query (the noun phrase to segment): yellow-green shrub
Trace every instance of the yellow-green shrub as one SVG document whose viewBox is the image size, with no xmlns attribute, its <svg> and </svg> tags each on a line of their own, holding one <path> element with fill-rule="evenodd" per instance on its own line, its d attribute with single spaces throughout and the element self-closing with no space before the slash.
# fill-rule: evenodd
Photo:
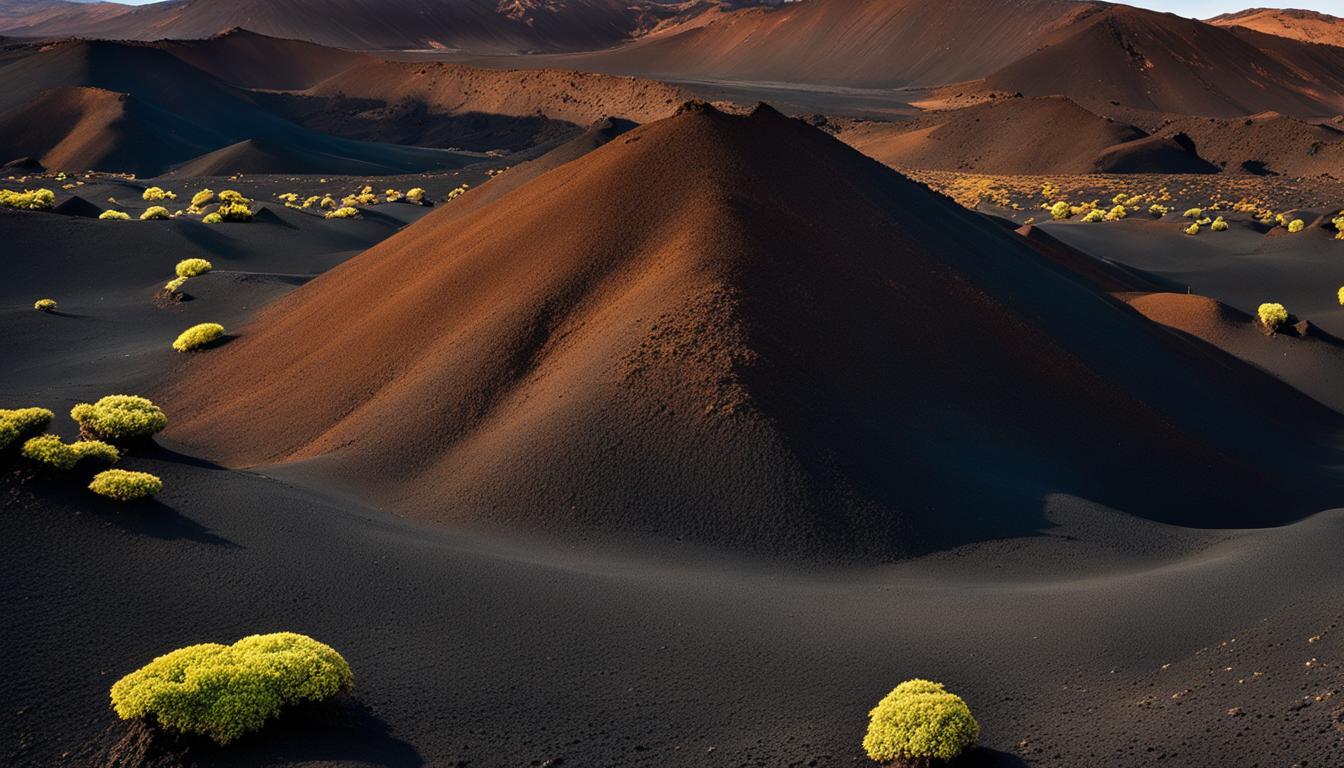
<svg viewBox="0 0 1344 768">
<path fill-rule="evenodd" d="M 1260 321 L 1265 328 L 1271 331 L 1275 331 L 1288 321 L 1289 314 L 1284 306 L 1278 303 L 1263 303 L 1258 307 L 1257 314 Z"/>
<path fill-rule="evenodd" d="M 211 643 L 189 646 L 159 657 L 117 681 L 110 690 L 111 706 L 121 719 L 149 718 L 168 730 L 204 735 L 223 745 L 261 728 L 286 707 L 306 701 L 319 701 L 353 689 L 354 678 L 348 663 L 336 650 L 307 636 L 288 632 L 246 637 L 230 645 Z"/>
<path fill-rule="evenodd" d="M 1294 234 L 1299 233 L 1305 228 L 1305 222 L 1301 219 L 1294 219 L 1288 224 L 1287 228 L 1289 232 Z"/>
<path fill-rule="evenodd" d="M 319 204 L 322 209 L 333 210 L 338 207 L 336 200 L 329 195 L 322 198 Z"/>
<path fill-rule="evenodd" d="M 220 221 L 243 222 L 249 221 L 253 218 L 254 213 L 248 206 L 246 202 L 233 201 L 231 202 L 222 203 L 212 215 L 218 217 Z"/>
<path fill-rule="evenodd" d="M 201 348 L 216 341 L 224 335 L 225 331 L 224 327 L 217 323 L 203 323 L 191 327 L 180 334 L 172 345 L 173 349 L 182 352 L 186 352 Z"/>
<path fill-rule="evenodd" d="M 402 199 L 403 195 L 400 191 L 393 189 L 387 189 L 385 192 L 385 199 L 389 202 L 396 202 Z"/>
<path fill-rule="evenodd" d="M 346 206 L 330 211 L 324 215 L 326 219 L 340 219 L 355 218 L 359 216 L 359 211 L 353 207 Z"/>
<path fill-rule="evenodd" d="M 20 440 L 44 431 L 55 415 L 49 410 L 41 408 L 24 408 L 22 409 L 0 409 L 0 450 L 6 450 Z"/>
<path fill-rule="evenodd" d="M 1106 216 L 1105 212 L 1099 209 L 1094 209 L 1085 215 L 1082 220 L 1085 223 L 1097 223 L 1105 220 Z"/>
<path fill-rule="evenodd" d="M 954 759 L 979 737 L 979 726 L 965 702 L 958 696 L 947 692 L 941 684 L 925 680 L 912 680 L 903 683 L 882 699 L 870 713 L 870 723 L 863 742 L 865 751 L 871 759 L 884 763 L 927 765 L 932 760 L 947 761 Z"/>
<path fill-rule="evenodd" d="M 1229 226 L 1225 219 L 1221 216 L 1218 216 L 1211 224 L 1211 230 L 1215 232 L 1228 231 Z"/>
<path fill-rule="evenodd" d="M 213 267 L 210 261 L 200 258 L 189 258 L 178 262 L 175 268 L 175 273 L 178 277 L 183 278 L 193 277 L 202 275 L 212 270 Z"/>
<path fill-rule="evenodd" d="M 34 210 L 48 210 L 55 206 L 55 195 L 53 190 L 43 188 L 35 190 L 26 190 L 19 192 L 0 188 L 0 206 L 7 207 Z"/>
<path fill-rule="evenodd" d="M 143 200 L 149 202 L 161 201 L 168 198 L 168 194 L 161 188 L 156 186 L 152 186 L 144 189 L 142 196 Z"/>
<path fill-rule="evenodd" d="M 170 218 L 170 213 L 165 207 L 159 206 L 152 206 L 144 211 L 138 218 L 143 221 L 150 220 L 165 220 Z"/>
<path fill-rule="evenodd" d="M 184 276 L 175 278 L 164 285 L 164 291 L 171 293 L 176 293 L 180 291 L 183 285 L 187 282 L 188 278 Z"/>
<path fill-rule="evenodd" d="M 1128 216 L 1128 209 L 1123 205 L 1115 205 L 1105 216 L 1106 220 L 1113 221 L 1124 219 Z"/>
<path fill-rule="evenodd" d="M 1193 218 L 1197 219 L 1203 217 L 1203 209 L 1199 208 L 1190 208 L 1182 216 L 1186 218 Z"/>
<path fill-rule="evenodd" d="M 1198 222 L 1195 222 L 1185 229 L 1185 234 L 1193 236 L 1199 234 L 1201 228 Z"/>
<path fill-rule="evenodd" d="M 1149 214 L 1155 218 L 1161 218 L 1167 214 L 1171 209 L 1167 207 L 1159 204 L 1152 204 L 1148 210 Z"/>
<path fill-rule="evenodd" d="M 101 441 L 91 440 L 83 440 L 67 445 L 56 435 L 41 435 L 25 441 L 21 454 L 29 460 L 42 464 L 52 469 L 63 471 L 71 470 L 84 461 L 112 464 L 119 460 L 121 454 L 115 447 Z"/>
<path fill-rule="evenodd" d="M 245 197 L 240 193 L 234 190 L 225 190 L 220 192 L 218 196 L 221 202 L 226 203 L 238 203 L 247 204 L 252 201 Z"/>
<path fill-rule="evenodd" d="M 1338 292 L 1338 298 L 1340 306 L 1344 306 L 1344 287 L 1341 287 Z"/>
<path fill-rule="evenodd" d="M 406 200 L 413 203 L 419 204 L 423 203 L 425 192 L 423 188 L 416 187 L 409 190 L 408 191 L 405 196 Z"/>
<path fill-rule="evenodd" d="M 193 195 L 189 205 L 194 209 L 199 209 L 203 206 L 213 201 L 215 197 L 215 193 L 211 190 L 207 188 L 201 190 Z"/>
<path fill-rule="evenodd" d="M 224 222 L 222 217 L 218 212 L 213 212 L 203 217 L 202 222 L 206 224 L 218 224 Z"/>
<path fill-rule="evenodd" d="M 80 403 L 72 409 L 70 415 L 81 426 L 81 433 L 87 437 L 114 442 L 150 437 L 167 426 L 167 418 L 163 411 L 146 398 L 127 395 L 109 395 L 92 404 Z"/>
<path fill-rule="evenodd" d="M 51 312 L 56 310 L 58 306 L 57 302 L 55 300 L 48 298 L 38 299 L 34 304 L 34 309 L 38 311 L 47 312 Z"/>
<path fill-rule="evenodd" d="M 113 469 L 104 471 L 95 475 L 88 488 L 93 492 L 101 496 L 119 501 L 134 501 L 150 497 L 162 491 L 163 484 L 160 478 L 148 473 Z"/>
<path fill-rule="evenodd" d="M 109 209 L 104 211 L 97 217 L 101 220 L 128 220 L 132 217 L 125 212 Z"/>
<path fill-rule="evenodd" d="M 1058 201 L 1049 208 L 1051 215 L 1054 220 L 1062 220 L 1067 219 L 1072 215 L 1071 210 L 1071 206 L 1065 201 Z M 457 188 L 450 194 L 449 199 L 452 199 L 459 195 Z"/>
<path fill-rule="evenodd" d="M 322 198 L 318 196 L 310 196 L 303 201 L 302 208 L 307 209 L 319 204 Z"/>
</svg>

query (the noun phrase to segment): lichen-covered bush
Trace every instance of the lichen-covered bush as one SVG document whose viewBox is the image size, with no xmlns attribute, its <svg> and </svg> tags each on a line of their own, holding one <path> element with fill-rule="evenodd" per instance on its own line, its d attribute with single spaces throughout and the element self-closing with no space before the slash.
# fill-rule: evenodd
<svg viewBox="0 0 1344 768">
<path fill-rule="evenodd" d="M 180 352 L 187 352 L 204 347 L 216 341 L 224 336 L 225 330 L 223 326 L 217 323 L 203 323 L 191 327 L 181 333 L 173 343 L 172 348 Z"/>
<path fill-rule="evenodd" d="M 1301 219 L 1294 219 L 1288 224 L 1287 228 L 1289 232 L 1294 234 L 1299 233 L 1305 229 L 1305 222 Z"/>
<path fill-rule="evenodd" d="M 58 306 L 57 302 L 55 300 L 48 298 L 38 299 L 34 304 L 34 309 L 38 311 L 47 312 L 51 312 L 56 310 Z"/>
<path fill-rule="evenodd" d="M 160 206 L 151 206 L 142 213 L 139 218 L 141 221 L 154 220 L 164 220 L 169 219 L 171 215 L 167 208 Z"/>
<path fill-rule="evenodd" d="M 175 274 L 180 278 L 195 277 L 206 273 L 212 270 L 213 267 L 210 261 L 200 258 L 190 258 L 178 262 L 175 268 Z"/>
<path fill-rule="evenodd" d="M 1263 303 L 1258 307 L 1257 314 L 1262 325 L 1268 330 L 1272 332 L 1276 331 L 1289 320 L 1289 314 L 1284 306 L 1278 303 Z"/>
<path fill-rule="evenodd" d="M 160 478 L 149 473 L 112 469 L 97 473 L 88 487 L 90 491 L 110 499 L 127 502 L 139 500 L 151 497 L 162 491 L 163 484 Z"/>
<path fill-rule="evenodd" d="M 330 211 L 324 215 L 326 219 L 342 219 L 357 218 L 359 215 L 359 211 L 353 207 L 346 206 Z"/>
<path fill-rule="evenodd" d="M 0 188 L 0 206 L 32 210 L 48 210 L 55 206 L 55 193 L 49 189 L 42 188 L 35 190 L 26 190 L 19 192 Z"/>
<path fill-rule="evenodd" d="M 120 211 L 109 209 L 104 211 L 98 216 L 99 220 L 130 220 L 131 216 L 127 213 Z"/>
<path fill-rule="evenodd" d="M 146 438 L 166 428 L 167 418 L 163 411 L 146 398 L 128 395 L 109 395 L 92 404 L 80 403 L 72 409 L 70 415 L 81 426 L 81 434 L 89 438 L 115 442 Z"/>
<path fill-rule="evenodd" d="M 289 632 L 248 636 L 230 645 L 211 643 L 189 646 L 159 657 L 117 681 L 110 690 L 111 706 L 121 719 L 149 718 L 169 730 L 206 736 L 223 745 L 262 727 L 289 706 L 307 701 L 320 701 L 353 689 L 353 673 L 342 655 L 330 647 L 304 635 Z"/>
<path fill-rule="evenodd" d="M 932 760 L 947 761 L 955 758 L 976 741 L 979 735 L 979 726 L 963 699 L 949 692 L 940 684 L 925 680 L 913 680 L 903 683 L 882 699 L 870 713 L 870 723 L 862 745 L 870 758 L 878 762 L 894 764 L 927 764 Z"/>
</svg>

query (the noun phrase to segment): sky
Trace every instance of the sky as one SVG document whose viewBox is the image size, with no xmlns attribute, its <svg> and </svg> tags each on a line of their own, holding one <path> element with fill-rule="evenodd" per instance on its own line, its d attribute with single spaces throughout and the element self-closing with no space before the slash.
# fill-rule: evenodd
<svg viewBox="0 0 1344 768">
<path fill-rule="evenodd" d="M 1344 0 L 1291 0 L 1287 3 L 1282 0 L 1215 0 L 1127 0 L 1118 0 L 1130 5 L 1175 13 L 1189 17 L 1206 18 L 1220 14 L 1244 9 L 1248 7 L 1287 7 L 1311 9 L 1344 17 Z M 160 0 L 119 0 L 123 2 L 138 5 L 146 4 Z"/>
</svg>

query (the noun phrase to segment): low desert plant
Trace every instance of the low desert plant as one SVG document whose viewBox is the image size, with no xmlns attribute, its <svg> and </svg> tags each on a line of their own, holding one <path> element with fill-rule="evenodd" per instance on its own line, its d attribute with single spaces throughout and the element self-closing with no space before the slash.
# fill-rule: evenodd
<svg viewBox="0 0 1344 768">
<path fill-rule="evenodd" d="M 212 190 L 207 188 L 195 193 L 191 199 L 190 203 L 191 209 L 198 209 L 212 202 L 215 198 L 215 194 Z"/>
<path fill-rule="evenodd" d="M 1305 229 L 1305 222 L 1301 219 L 1293 219 L 1287 226 L 1288 232 L 1294 234 L 1299 233 Z"/>
<path fill-rule="evenodd" d="M 407 191 L 405 197 L 407 201 L 418 204 L 422 204 L 424 200 L 425 192 L 424 188 L 415 187 Z"/>
<path fill-rule="evenodd" d="M 308 197 L 304 200 L 301 207 L 307 209 L 319 204 L 322 198 L 316 195 Z"/>
<path fill-rule="evenodd" d="M 1203 208 L 1191 208 L 1183 213 L 1183 217 L 1188 218 L 1193 218 L 1197 219 L 1203 216 Z"/>
<path fill-rule="evenodd" d="M 200 258 L 189 258 L 178 262 L 175 268 L 175 273 L 178 277 L 183 278 L 195 277 L 210 272 L 213 267 L 210 261 Z"/>
<path fill-rule="evenodd" d="M 0 207 L 7 207 L 32 210 L 48 210 L 55 206 L 55 194 L 52 190 L 43 188 L 35 190 L 26 190 L 19 192 L 0 188 Z"/>
<path fill-rule="evenodd" d="M 167 418 L 163 411 L 146 398 L 128 395 L 109 395 L 92 404 L 80 403 L 72 409 L 70 415 L 81 426 L 81 434 L 88 438 L 116 442 L 146 438 L 162 430 L 167 424 Z"/>
<path fill-rule="evenodd" d="M 940 684 L 925 680 L 911 680 L 903 683 L 882 699 L 870 713 L 870 723 L 862 745 L 869 758 L 882 763 L 900 765 L 927 765 L 933 761 L 951 761 L 975 742 L 979 735 L 979 726 L 963 699 L 949 692 Z"/>
<path fill-rule="evenodd" d="M 238 203 L 247 204 L 252 201 L 235 190 L 222 190 L 218 196 L 221 202 L 226 203 Z"/>
<path fill-rule="evenodd" d="M 97 217 L 101 220 L 128 220 L 132 217 L 125 212 L 109 209 L 104 211 Z"/>
<path fill-rule="evenodd" d="M 171 295 L 179 292 L 185 284 L 189 278 L 184 276 L 175 278 L 167 282 L 164 286 L 163 290 Z"/>
<path fill-rule="evenodd" d="M 1228 231 L 1229 225 L 1221 215 L 1211 223 L 1211 230 L 1215 232 Z"/>
<path fill-rule="evenodd" d="M 1155 218 L 1161 218 L 1171 211 L 1169 207 L 1158 204 L 1152 204 L 1148 210 L 1149 214 Z"/>
<path fill-rule="evenodd" d="M 54 417 L 53 413 L 49 410 L 41 408 L 23 408 L 21 409 L 0 409 L 0 450 L 6 450 L 20 440 L 39 433 L 46 429 Z"/>
<path fill-rule="evenodd" d="M 325 218 L 330 219 L 342 219 L 355 218 L 359 216 L 359 211 L 353 207 L 346 206 L 332 210 L 325 214 Z"/>
<path fill-rule="evenodd" d="M 119 460 L 120 452 L 113 446 L 102 441 L 90 440 L 82 440 L 68 445 L 55 435 L 41 435 L 26 441 L 21 452 L 23 456 L 48 468 L 61 471 L 69 471 L 85 461 L 112 464 Z"/>
<path fill-rule="evenodd" d="M 248 222 L 253 218 L 254 213 L 249 207 L 247 202 L 233 201 L 222 203 L 212 215 L 218 217 L 219 221 L 240 222 Z"/>
<path fill-rule="evenodd" d="M 262 728 L 267 721 L 280 715 L 284 708 L 306 701 L 320 701 L 353 689 L 354 677 L 348 664 L 338 651 L 307 636 L 290 632 L 248 636 L 230 645 L 211 643 L 189 646 L 159 657 L 117 681 L 110 690 L 111 706 L 121 719 L 150 719 L 169 730 L 206 736 L 223 745 L 248 733 Z"/>
<path fill-rule="evenodd" d="M 222 223 L 224 218 L 217 212 L 212 212 L 212 213 L 205 215 L 202 220 L 203 223 L 212 225 Z"/>
<path fill-rule="evenodd" d="M 1263 303 L 1258 307 L 1257 314 L 1262 325 L 1268 330 L 1272 332 L 1276 331 L 1289 320 L 1289 314 L 1284 306 L 1278 303 Z"/>
<path fill-rule="evenodd" d="M 1106 221 L 1115 221 L 1123 219 L 1128 216 L 1128 209 L 1123 205 L 1115 205 L 1110 211 L 1105 214 Z"/>
<path fill-rule="evenodd" d="M 1095 223 L 1104 221 L 1106 218 L 1105 212 L 1099 209 L 1094 209 L 1081 219 L 1085 223 Z"/>
<path fill-rule="evenodd" d="M 388 203 L 401 201 L 404 196 L 400 191 L 393 189 L 387 189 L 385 192 L 385 198 Z"/>
<path fill-rule="evenodd" d="M 165 207 L 159 206 L 151 206 L 142 213 L 139 218 L 141 221 L 154 220 L 165 220 L 170 218 L 170 213 Z"/>
<path fill-rule="evenodd" d="M 1198 222 L 1195 222 L 1185 229 L 1185 234 L 1193 236 L 1198 235 L 1201 230 L 1201 228 Z"/>
<path fill-rule="evenodd" d="M 1344 306 L 1344 287 L 1341 287 L 1338 292 L 1338 298 L 1340 306 Z"/>
<path fill-rule="evenodd" d="M 1051 215 L 1054 220 L 1063 220 L 1067 219 L 1072 215 L 1071 210 L 1071 206 L 1065 201 L 1058 201 L 1049 208 Z M 449 199 L 452 199 L 458 195 L 450 193 Z M 457 192 L 456 188 L 453 192 Z"/>
<path fill-rule="evenodd" d="M 322 209 L 333 210 L 338 207 L 337 201 L 329 195 L 322 197 L 319 204 Z"/>
<path fill-rule="evenodd" d="M 34 309 L 38 311 L 47 312 L 52 312 L 56 310 L 59 304 L 54 300 L 49 298 L 38 299 L 34 304 Z"/>
<path fill-rule="evenodd" d="M 203 323 L 191 327 L 181 333 L 173 343 L 172 348 L 180 352 L 187 352 L 202 348 L 216 341 L 224 336 L 225 330 L 223 326 L 217 323 Z"/>
<path fill-rule="evenodd" d="M 142 194 L 143 200 L 147 202 L 155 202 L 167 199 L 176 199 L 176 195 L 157 186 L 152 186 L 145 189 Z"/>
<path fill-rule="evenodd" d="M 135 501 L 153 496 L 162 491 L 163 484 L 160 478 L 149 473 L 113 469 L 103 471 L 94 476 L 88 488 L 93 492 L 101 496 L 119 501 Z"/>
</svg>

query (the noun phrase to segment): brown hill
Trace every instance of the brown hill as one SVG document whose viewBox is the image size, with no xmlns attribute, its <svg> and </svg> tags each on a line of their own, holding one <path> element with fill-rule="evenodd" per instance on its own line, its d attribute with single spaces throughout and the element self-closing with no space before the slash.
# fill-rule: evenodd
<svg viewBox="0 0 1344 768">
<path fill-rule="evenodd" d="M 1090 173 L 1097 155 L 1112 146 L 1146 136 L 1140 129 L 1097 116 L 1063 96 L 996 100 L 967 108 L 929 113 L 909 122 L 837 122 L 839 138 L 864 153 L 890 166 L 1005 174 Z"/>
<path fill-rule="evenodd" d="M 1104 173 L 1217 173 L 1219 168 L 1200 157 L 1193 140 L 1186 134 L 1177 132 L 1169 135 L 1150 136 L 1109 147 L 1098 154 L 1093 163 L 1093 170 Z"/>
<path fill-rule="evenodd" d="M 881 166 L 815 129 L 765 108 L 738 118 L 693 104 L 672 118 L 643 126 L 458 218 L 452 203 L 286 297 L 224 347 L 193 358 L 161 395 L 175 417 L 167 437 L 232 465 L 292 462 L 416 516 L 467 524 L 539 527 L 559 532 L 652 532 L 758 551 L 842 557 L 878 556 L 1037 528 L 1043 495 L 1072 492 L 1151 516 L 1194 524 L 1261 525 L 1303 512 L 1323 435 L 1335 418 L 1287 387 L 1211 348 L 1190 346 L 1040 257 L 1022 238 Z M 1255 447 L 1268 441 L 1285 449 L 1267 457 Z M 1252 406 L 1270 395 L 1274 409 Z"/>
<path fill-rule="evenodd" d="M 44 158 L 46 166 L 68 170 L 96 169 L 152 175 L 208 152 L 250 139 L 285 147 L 287 152 L 311 158 L 327 157 L 408 171 L 460 166 L 476 159 L 432 150 L 380 145 L 323 135 L 295 124 L 264 107 L 251 94 L 219 80 L 162 49 L 147 45 L 92 41 L 68 41 L 47 45 L 29 45 L 10 52 L 0 63 L 0 158 L 27 155 Z"/>
<path fill-rule="evenodd" d="M 539 50 L 584 50 L 609 47 L 624 40 L 675 12 L 659 2 L 614 0 L 402 0 L 374 4 L 365 0 L 232 0 L 175 0 L 140 6 L 112 15 L 76 7 L 48 17 L 23 18 L 0 26 L 0 31 L 14 35 L 47 38 L 73 36 L 139 40 L 205 38 L 240 26 L 271 37 L 302 40 L 349 49 L 438 49 L 509 53 Z"/>
<path fill-rule="evenodd" d="M 1159 131 L 1160 135 L 1186 134 L 1192 138 L 1201 156 L 1230 172 L 1269 173 L 1298 176 L 1313 176 L 1321 174 L 1344 175 L 1344 131 L 1331 124 L 1319 125 L 1272 112 L 1267 112 L 1244 118 L 1179 118 L 1171 121 Z"/>
<path fill-rule="evenodd" d="M 1049 36 L 1042 47 L 985 78 L 985 88 L 996 91 L 1020 92 L 1030 95 L 1066 94 L 1085 106 L 1114 102 L 1128 107 L 1172 113 L 1217 116 L 1251 114 L 1269 110 L 1298 115 L 1335 114 L 1344 109 L 1344 49 L 1312 45 L 1238 28 L 1223 28 L 1172 15 L 1119 6 L 1109 6 L 1082 15 L 1076 23 Z"/>
<path fill-rule="evenodd" d="M 1051 30 L 1065 26 L 1094 4 L 1062 0 L 1021 0 L 1009 3 L 992 0 L 810 0 L 770 8 L 753 8 L 699 15 L 690 22 L 668 27 L 619 49 L 583 58 L 584 66 L 606 71 L 669 77 L 691 77 L 802 83 L 825 83 L 873 86 L 932 85 L 980 78 L 1036 49 Z"/>
<path fill-rule="evenodd" d="M 234 29 L 206 39 L 158 42 L 158 47 L 196 68 L 209 73 L 224 82 L 245 89 L 300 90 L 310 87 L 351 67 L 371 60 L 368 56 L 297 40 L 275 38 L 240 29 Z"/>
<path fill-rule="evenodd" d="M 498 148 L 517 150 L 570 137 L 595 121 L 609 116 L 643 123 L 670 115 L 690 94 L 678 87 L 650 80 L 562 70 L 481 69 L 453 64 L 367 60 L 299 93 L 265 97 L 264 102 L 288 118 L 314 130 L 354 139 L 418 145 L 486 150 Z"/>
<path fill-rule="evenodd" d="M 1248 28 L 1259 32 L 1312 43 L 1344 46 L 1344 19 L 1315 11 L 1295 9 L 1254 8 L 1235 13 L 1226 14 L 1209 19 L 1209 23 L 1220 26 L 1232 26 Z"/>
</svg>

